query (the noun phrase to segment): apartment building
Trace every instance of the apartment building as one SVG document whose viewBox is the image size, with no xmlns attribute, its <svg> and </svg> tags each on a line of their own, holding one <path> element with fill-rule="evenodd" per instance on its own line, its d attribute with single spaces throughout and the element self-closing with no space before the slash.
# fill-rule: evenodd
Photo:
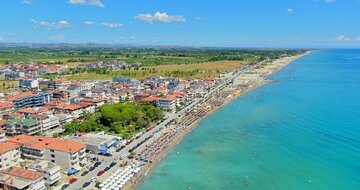
<svg viewBox="0 0 360 190">
<path fill-rule="evenodd" d="M 6 137 L 6 130 L 0 129 L 0 142 L 1 142 L 5 141 Z M 2 124 L 4 123 L 0 122 L 0 125 L 4 125 Z M 6 122 L 7 121 L 5 121 L 4 126 Z M 0 120 L 2 121 L 4 120 Z"/>
<path fill-rule="evenodd" d="M 15 135 L 22 134 L 26 134 L 33 135 L 41 132 L 41 127 L 40 123 L 36 117 L 30 117 L 32 116 L 26 117 L 19 117 L 15 116 L 17 117 L 13 117 L 10 119 L 5 123 L 6 129 L 6 133 L 13 136 Z"/>
<path fill-rule="evenodd" d="M 52 185 L 61 179 L 61 167 L 51 162 L 44 160 L 39 160 L 32 163 L 32 164 L 26 167 L 26 169 L 35 171 L 44 174 L 45 182 L 45 184 L 50 186 Z"/>
<path fill-rule="evenodd" d="M 158 97 L 156 100 L 156 107 L 158 107 L 164 110 L 165 111 L 171 112 L 176 110 L 176 106 L 177 100 L 175 97 L 171 96 L 166 96 L 168 97 Z"/>
<path fill-rule="evenodd" d="M 38 172 L 17 167 L 11 167 L 4 170 L 0 171 L 0 189 L 9 190 L 44 190 L 46 189 L 44 177 L 44 174 Z"/>
<path fill-rule="evenodd" d="M 41 128 L 41 132 L 43 133 L 51 129 L 52 129 L 56 128 L 60 126 L 60 122 L 59 117 L 52 115 L 38 115 L 37 118 L 39 118 Z"/>
<path fill-rule="evenodd" d="M 17 144 L 16 144 L 9 142 L 0 142 L 0 170 L 2 170 L 8 168 L 12 166 L 15 166 L 20 158 L 20 146 Z"/>
<path fill-rule="evenodd" d="M 40 160 L 47 160 L 60 166 L 62 170 L 67 170 L 72 169 L 79 170 L 85 165 L 86 161 L 86 154 L 85 152 L 86 146 L 84 143 L 68 140 L 56 138 L 44 137 L 40 136 L 18 135 L 18 136 L 8 139 L 8 142 L 19 144 L 21 147 L 22 156 L 27 159 Z"/>
<path fill-rule="evenodd" d="M 19 87 L 22 89 L 31 89 L 38 88 L 39 86 L 39 80 L 37 79 L 32 79 L 22 78 L 24 79 L 20 79 L 19 82 Z"/>
<path fill-rule="evenodd" d="M 23 92 L 16 95 L 11 96 L 7 97 L 7 100 L 12 102 L 14 104 L 14 108 L 17 109 L 19 109 L 31 107 L 37 107 L 41 106 L 50 101 L 52 94 L 51 94 L 47 92 L 34 93 L 36 92 L 26 91 L 28 92 Z"/>
<path fill-rule="evenodd" d="M 0 117 L 1 119 L 3 115 L 11 113 L 14 109 L 14 106 L 12 102 L 8 101 L 1 101 L 0 104 Z"/>
</svg>

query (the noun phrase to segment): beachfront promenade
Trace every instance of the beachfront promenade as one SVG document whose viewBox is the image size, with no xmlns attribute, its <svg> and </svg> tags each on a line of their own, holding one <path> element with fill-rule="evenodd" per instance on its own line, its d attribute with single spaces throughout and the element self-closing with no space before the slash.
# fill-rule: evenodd
<svg viewBox="0 0 360 190">
<path fill-rule="evenodd" d="M 128 162 L 132 162 L 134 160 L 127 160 L 126 156 L 129 156 L 129 150 L 132 150 L 138 143 L 147 141 L 132 151 L 140 155 L 141 156 L 135 158 L 143 163 L 156 161 L 159 162 L 163 154 L 170 148 L 176 144 L 170 144 L 176 142 L 177 142 L 196 125 L 196 123 L 208 114 L 208 113 L 213 111 L 241 93 L 237 91 L 245 92 L 258 86 L 264 83 L 265 78 L 272 73 L 278 70 L 295 58 L 293 58 L 283 62 L 276 67 L 271 69 L 267 72 L 260 74 L 254 80 L 243 82 L 247 85 L 234 85 L 233 82 L 238 80 L 245 74 L 260 68 L 263 68 L 267 61 L 263 61 L 253 65 L 244 68 L 238 69 L 233 72 L 227 74 L 222 78 L 222 82 L 210 90 L 201 98 L 197 98 L 191 103 L 177 113 L 169 114 L 168 118 L 156 126 L 149 132 L 142 135 L 133 141 L 119 152 L 114 152 L 111 157 L 102 157 L 102 162 L 99 167 L 92 171 L 87 176 L 79 176 L 77 181 L 69 186 L 69 190 L 75 190 L 83 184 L 88 181 L 112 162 L 117 161 L 120 157 L 125 158 Z M 135 184 L 145 176 L 151 167 L 146 165 L 140 173 L 136 180 L 132 180 L 124 189 L 133 189 Z M 118 168 L 118 166 L 107 171 L 105 175 L 97 178 L 97 181 L 102 181 L 109 175 L 115 172 Z M 93 182 L 87 189 L 96 189 Z M 177 124 L 173 125 L 175 120 Z"/>
</svg>

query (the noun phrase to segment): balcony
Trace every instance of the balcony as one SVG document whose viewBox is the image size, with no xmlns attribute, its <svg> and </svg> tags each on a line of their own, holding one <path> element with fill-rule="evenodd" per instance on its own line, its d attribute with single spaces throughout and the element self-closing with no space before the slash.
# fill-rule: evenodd
<svg viewBox="0 0 360 190">
<path fill-rule="evenodd" d="M 23 153 L 23 156 L 30 159 L 44 159 L 44 156 L 42 155 L 31 154 L 27 153 Z"/>
</svg>

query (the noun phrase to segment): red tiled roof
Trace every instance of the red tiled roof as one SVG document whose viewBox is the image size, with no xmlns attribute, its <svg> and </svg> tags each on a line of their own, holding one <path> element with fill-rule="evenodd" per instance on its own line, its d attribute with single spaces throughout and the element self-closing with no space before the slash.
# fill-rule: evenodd
<svg viewBox="0 0 360 190">
<path fill-rule="evenodd" d="M 29 96 L 33 96 L 38 94 L 37 93 L 29 91 L 25 91 L 27 92 L 22 92 L 17 94 L 6 97 L 7 100 L 9 101 L 13 101 L 17 99 L 24 98 Z"/>
<path fill-rule="evenodd" d="M 5 102 L 0 102 L 0 109 L 6 109 L 10 108 L 14 106 L 12 102 L 11 102 L 3 101 Z"/>
<path fill-rule="evenodd" d="M 147 94 L 137 94 L 134 96 L 139 97 L 149 97 L 151 95 Z"/>
<path fill-rule="evenodd" d="M 18 177 L 31 180 L 36 180 L 44 176 L 44 174 L 30 170 L 23 169 L 19 167 L 11 167 L 1 171 L 1 173 L 7 174 L 9 175 Z"/>
<path fill-rule="evenodd" d="M 0 142 L 0 154 L 1 154 L 5 153 L 9 151 L 20 147 L 20 145 L 10 142 Z"/>
<path fill-rule="evenodd" d="M 14 137 L 7 140 L 9 142 L 17 143 L 22 145 L 25 147 L 41 150 L 46 149 L 51 149 L 64 152 L 73 153 L 77 152 L 86 147 L 84 146 L 87 146 L 83 143 L 64 139 L 53 138 L 49 137 L 35 136 L 23 135 L 19 135 Z"/>
<path fill-rule="evenodd" d="M 170 94 L 170 95 L 174 95 L 173 96 L 182 98 L 185 97 L 185 94 L 180 92 L 173 92 L 171 93 Z"/>
<path fill-rule="evenodd" d="M 38 111 L 30 108 L 26 108 L 22 109 L 16 111 L 19 113 L 23 113 L 34 114 L 38 113 Z"/>
</svg>

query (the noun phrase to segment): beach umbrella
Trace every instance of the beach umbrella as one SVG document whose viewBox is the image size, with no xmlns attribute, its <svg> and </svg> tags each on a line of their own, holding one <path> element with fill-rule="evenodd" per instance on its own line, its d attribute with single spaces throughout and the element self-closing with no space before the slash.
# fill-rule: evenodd
<svg viewBox="0 0 360 190">
<path fill-rule="evenodd" d="M 125 185 L 126 181 L 125 183 L 124 181 L 119 184 L 124 185 Z"/>
<path fill-rule="evenodd" d="M 130 174 L 129 176 L 130 178 L 134 177 L 134 174 Z"/>
</svg>

